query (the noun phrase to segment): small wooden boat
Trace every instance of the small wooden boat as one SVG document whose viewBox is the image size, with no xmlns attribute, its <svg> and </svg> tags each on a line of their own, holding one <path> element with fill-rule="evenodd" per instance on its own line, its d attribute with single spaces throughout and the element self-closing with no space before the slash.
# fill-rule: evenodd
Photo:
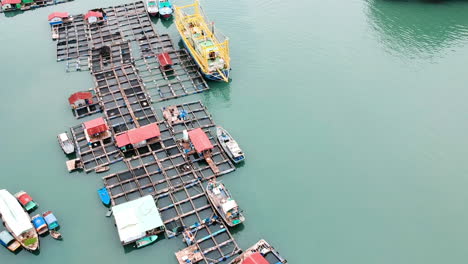
<svg viewBox="0 0 468 264">
<path fill-rule="evenodd" d="M 213 180 L 210 180 L 206 188 L 208 196 L 210 201 L 216 209 L 227 225 L 231 227 L 235 226 L 245 221 L 245 218 L 241 212 L 236 202 L 226 188 L 221 182 L 217 182 Z"/>
<path fill-rule="evenodd" d="M 140 248 L 144 247 L 153 243 L 157 240 L 158 236 L 156 235 L 150 235 L 152 236 L 145 237 L 135 242 L 135 246 L 136 248 Z"/>
<path fill-rule="evenodd" d="M 71 154 L 76 151 L 73 143 L 69 138 L 67 133 L 62 133 L 57 136 L 57 137 L 60 145 L 65 154 Z"/>
<path fill-rule="evenodd" d="M 158 4 L 159 12 L 160 17 L 164 19 L 168 19 L 172 18 L 173 12 L 173 7 L 169 0 L 158 0 Z"/>
<path fill-rule="evenodd" d="M 47 224 L 45 220 L 41 215 L 38 214 L 32 217 L 32 222 L 36 230 L 39 235 L 45 234 L 48 230 L 48 228 Z"/>
<path fill-rule="evenodd" d="M 13 195 L 3 188 L 0 192 L 0 216 L 3 222 L 5 227 L 10 234 L 14 237 L 14 239 L 20 243 L 22 247 L 29 251 L 34 251 L 39 249 L 39 242 L 38 235 L 36 231 L 31 222 L 31 218 L 21 206 L 18 201 Z"/>
<path fill-rule="evenodd" d="M 157 16 L 158 14 L 158 4 L 157 0 L 148 0 L 146 1 L 147 11 L 150 16 Z"/>
<path fill-rule="evenodd" d="M 106 187 L 104 187 L 98 190 L 98 192 L 99 196 L 101 200 L 104 205 L 109 206 L 111 202 L 111 199 Z"/>
<path fill-rule="evenodd" d="M 234 264 L 257 263 L 265 263 L 286 264 L 287 260 L 280 256 L 279 252 L 272 247 L 272 246 L 262 239 L 254 245 L 246 250 L 240 255 L 228 263 L 230 264 Z"/>
<path fill-rule="evenodd" d="M 15 196 L 26 211 L 29 212 L 37 208 L 38 206 L 38 204 L 33 200 L 31 196 L 24 191 L 21 191 L 17 193 L 16 192 Z"/>
<path fill-rule="evenodd" d="M 96 173 L 102 173 L 107 171 L 111 168 L 108 166 L 99 166 L 101 167 L 96 167 L 95 170 Z"/>
<path fill-rule="evenodd" d="M 12 252 L 16 252 L 21 246 L 21 244 L 17 241 L 15 239 L 8 231 L 4 230 L 1 232 L 0 233 L 0 244 L 4 246 L 9 250 Z"/>
<path fill-rule="evenodd" d="M 219 126 L 216 128 L 217 138 L 221 146 L 225 151 L 231 160 L 236 164 L 241 162 L 245 160 L 245 156 L 243 152 L 240 148 L 238 144 L 233 138 L 226 130 Z"/>
<path fill-rule="evenodd" d="M 54 230 L 50 230 L 50 233 L 51 237 L 57 240 L 61 240 L 62 238 L 61 232 L 60 234 L 58 231 Z"/>
</svg>

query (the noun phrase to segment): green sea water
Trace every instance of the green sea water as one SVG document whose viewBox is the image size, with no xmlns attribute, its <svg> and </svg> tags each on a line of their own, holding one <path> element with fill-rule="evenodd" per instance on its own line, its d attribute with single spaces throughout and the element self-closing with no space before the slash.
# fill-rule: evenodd
<svg viewBox="0 0 468 264">
<path fill-rule="evenodd" d="M 231 38 L 232 80 L 230 84 L 211 84 L 211 91 L 169 102 L 203 100 L 217 123 L 228 129 L 240 143 L 247 156 L 246 164 L 222 178 L 244 210 L 247 220 L 242 228 L 232 231 L 240 246 L 245 249 L 261 238 L 267 239 L 291 263 L 416 264 L 467 263 L 468 257 L 468 1 L 392 1 L 388 0 L 322 1 L 315 0 L 303 1 L 219 1 L 205 0 L 201 3 L 217 28 Z M 89 9 L 129 2 L 122 0 L 77 0 L 73 2 L 14 15 L 0 14 L 0 169 L 0 187 L 14 192 L 25 189 L 40 203 L 40 211 L 53 210 L 61 222 L 64 241 L 58 242 L 48 237 L 41 239 L 41 252 L 35 255 L 23 250 L 17 256 L 0 247 L 0 263 L 82 264 L 87 263 L 147 263 L 176 264 L 174 252 L 184 247 L 181 239 L 166 239 L 140 250 L 126 251 L 120 244 L 112 219 L 105 217 L 106 209 L 101 205 L 96 190 L 102 186 L 102 175 L 66 172 L 64 156 L 56 141 L 57 134 L 79 123 L 72 115 L 66 100 L 71 93 L 93 87 L 89 72 L 66 73 L 64 64 L 55 61 L 55 42 L 51 41 L 47 15 L 54 11 L 68 11 L 73 14 L 82 13 Z M 173 24 L 154 20 L 159 33 L 168 32 L 178 42 L 178 37 Z"/>
</svg>

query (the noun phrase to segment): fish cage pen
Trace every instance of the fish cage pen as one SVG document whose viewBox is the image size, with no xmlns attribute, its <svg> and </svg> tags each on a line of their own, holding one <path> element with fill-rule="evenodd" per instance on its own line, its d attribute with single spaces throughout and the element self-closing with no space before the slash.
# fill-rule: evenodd
<svg viewBox="0 0 468 264">
<path fill-rule="evenodd" d="M 91 115 L 102 112 L 102 110 L 100 106 L 98 97 L 94 94 L 93 94 L 91 99 L 92 103 L 79 106 L 76 107 L 72 109 L 74 116 L 78 119 Z"/>
<path fill-rule="evenodd" d="M 169 69 L 164 69 L 160 62 L 156 56 L 148 56 L 135 60 L 135 65 L 144 84 L 154 102 L 162 101 L 202 92 L 209 89 L 208 85 L 201 75 L 195 62 L 192 57 L 188 54 L 186 50 L 175 50 L 166 52 L 172 61 L 172 64 Z"/>
</svg>

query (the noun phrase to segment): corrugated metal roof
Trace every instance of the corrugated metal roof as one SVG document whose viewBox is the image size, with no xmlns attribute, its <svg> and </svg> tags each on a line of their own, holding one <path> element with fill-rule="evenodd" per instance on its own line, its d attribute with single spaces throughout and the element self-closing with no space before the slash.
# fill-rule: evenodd
<svg viewBox="0 0 468 264">
<path fill-rule="evenodd" d="M 212 149 L 213 147 L 208 137 L 205 133 L 201 128 L 197 128 L 188 132 L 190 140 L 194 146 L 196 151 L 200 153 L 206 150 Z"/>
</svg>

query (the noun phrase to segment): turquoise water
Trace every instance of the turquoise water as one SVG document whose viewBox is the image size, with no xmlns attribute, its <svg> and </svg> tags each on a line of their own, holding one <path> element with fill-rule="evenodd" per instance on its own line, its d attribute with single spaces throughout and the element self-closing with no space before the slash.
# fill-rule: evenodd
<svg viewBox="0 0 468 264">
<path fill-rule="evenodd" d="M 231 38 L 232 81 L 229 85 L 213 84 L 210 91 L 170 102 L 203 100 L 217 123 L 228 129 L 240 143 L 247 155 L 245 166 L 222 178 L 245 211 L 247 220 L 243 228 L 234 232 L 240 246 L 245 249 L 261 238 L 267 239 L 292 263 L 423 264 L 466 263 L 468 256 L 468 191 L 468 140 L 468 88 L 466 60 L 468 56 L 468 1 L 316 1 L 247 1 L 225 2 L 204 0 L 202 4 L 217 28 Z M 23 251 L 16 256 L 0 248 L 0 263 L 152 263 L 175 264 L 174 252 L 185 246 L 180 239 L 163 240 L 144 249 L 126 252 L 121 246 L 112 220 L 104 216 L 106 210 L 100 203 L 96 190 L 102 186 L 101 175 L 79 173 L 67 174 L 64 164 L 65 159 L 54 136 L 79 122 L 71 116 L 66 99 L 72 92 L 92 87 L 92 79 L 88 72 L 66 74 L 64 64 L 55 62 L 55 43 L 51 41 L 46 17 L 50 12 L 65 10 L 71 13 L 83 13 L 88 9 L 128 2 L 121 0 L 78 0 L 61 6 L 44 8 L 9 17 L 0 14 L 0 99 L 0 119 L 2 126 L 0 145 L 0 187 L 14 192 L 25 189 L 40 203 L 40 211 L 53 210 L 61 222 L 64 241 L 58 242 L 48 237 L 41 240 L 41 252 L 37 256 Z M 178 38 L 173 25 L 156 21 L 157 29 Z"/>
</svg>

